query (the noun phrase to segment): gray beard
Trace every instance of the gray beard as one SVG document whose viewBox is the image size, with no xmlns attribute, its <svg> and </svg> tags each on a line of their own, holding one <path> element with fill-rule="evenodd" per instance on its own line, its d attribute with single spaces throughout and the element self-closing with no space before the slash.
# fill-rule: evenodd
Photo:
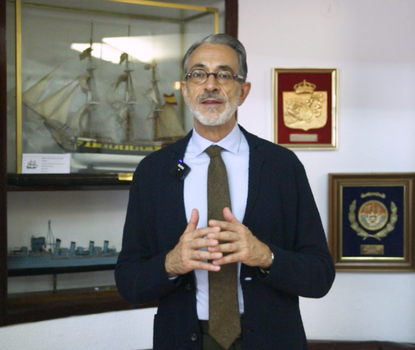
<svg viewBox="0 0 415 350">
<path fill-rule="evenodd" d="M 237 97 L 233 103 L 227 103 L 225 110 L 221 114 L 215 111 L 216 107 L 211 107 L 210 113 L 216 113 L 216 115 L 212 117 L 212 115 L 209 117 L 201 113 L 197 107 L 193 107 L 189 98 L 187 88 L 186 86 L 184 99 L 187 105 L 192 114 L 202 125 L 209 126 L 217 126 L 226 124 L 232 117 L 236 111 L 238 107 L 240 99 L 240 95 L 241 89 L 238 90 Z M 222 98 L 221 100 L 224 102 L 228 102 Z"/>
</svg>

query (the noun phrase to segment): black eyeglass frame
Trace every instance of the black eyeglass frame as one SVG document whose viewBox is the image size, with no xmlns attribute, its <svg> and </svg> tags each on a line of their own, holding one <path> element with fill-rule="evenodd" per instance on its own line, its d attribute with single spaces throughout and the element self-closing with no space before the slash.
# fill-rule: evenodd
<svg viewBox="0 0 415 350">
<path fill-rule="evenodd" d="M 233 73 L 230 69 L 221 69 L 215 72 L 207 72 L 205 69 L 201 68 L 194 68 L 189 72 L 185 74 L 185 80 L 187 80 L 191 77 L 192 73 L 196 70 L 200 70 L 205 72 L 206 74 L 206 79 L 205 81 L 200 83 L 201 84 L 205 83 L 209 78 L 210 74 L 214 76 L 216 81 L 217 81 L 217 76 L 219 72 L 225 71 L 229 71 L 231 74 L 233 78 L 233 80 L 237 79 L 243 82 L 245 82 L 245 80 L 243 76 L 238 74 Z"/>
</svg>

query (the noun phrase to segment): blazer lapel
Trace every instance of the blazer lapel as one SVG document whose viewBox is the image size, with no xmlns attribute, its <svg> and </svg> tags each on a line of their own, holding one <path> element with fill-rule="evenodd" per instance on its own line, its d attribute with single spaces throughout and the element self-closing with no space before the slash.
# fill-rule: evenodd
<svg viewBox="0 0 415 350">
<path fill-rule="evenodd" d="M 163 207 L 165 211 L 164 213 L 169 219 L 171 223 L 175 223 L 176 226 L 171 226 L 179 228 L 178 232 L 182 233 L 182 229 L 187 226 L 187 220 L 185 212 L 183 189 L 184 187 L 184 181 L 173 176 L 170 172 L 173 168 L 177 167 L 178 162 L 183 159 L 186 148 L 192 133 L 191 130 L 186 137 L 169 146 L 169 152 L 167 156 L 166 163 L 164 170 L 166 173 L 165 177 L 166 183 L 164 187 L 166 190 L 163 196 Z"/>
<path fill-rule="evenodd" d="M 262 166 L 264 162 L 264 158 L 261 152 L 261 145 L 263 141 L 254 135 L 248 132 L 240 126 L 240 127 L 246 138 L 249 146 L 250 151 L 249 160 L 249 169 L 248 192 L 247 205 L 243 222 L 245 222 L 249 216 L 252 209 L 257 199 L 260 184 L 261 172 Z"/>
</svg>

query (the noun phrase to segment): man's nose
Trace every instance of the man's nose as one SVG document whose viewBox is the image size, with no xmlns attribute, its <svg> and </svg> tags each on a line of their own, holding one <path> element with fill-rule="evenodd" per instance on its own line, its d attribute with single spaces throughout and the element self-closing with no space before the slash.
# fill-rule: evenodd
<svg viewBox="0 0 415 350">
<path fill-rule="evenodd" d="M 213 91 L 217 89 L 218 87 L 218 83 L 216 79 L 215 75 L 211 74 L 207 77 L 207 79 L 205 83 L 205 89 L 209 91 Z"/>
</svg>

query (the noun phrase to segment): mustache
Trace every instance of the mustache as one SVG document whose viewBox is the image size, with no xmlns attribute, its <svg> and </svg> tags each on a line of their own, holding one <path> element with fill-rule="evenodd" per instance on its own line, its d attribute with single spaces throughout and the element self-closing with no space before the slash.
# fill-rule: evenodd
<svg viewBox="0 0 415 350">
<path fill-rule="evenodd" d="M 206 92 L 197 98 L 197 102 L 203 102 L 204 100 L 212 98 L 217 100 L 221 102 L 228 102 L 226 98 L 218 93 L 212 92 Z"/>
</svg>

